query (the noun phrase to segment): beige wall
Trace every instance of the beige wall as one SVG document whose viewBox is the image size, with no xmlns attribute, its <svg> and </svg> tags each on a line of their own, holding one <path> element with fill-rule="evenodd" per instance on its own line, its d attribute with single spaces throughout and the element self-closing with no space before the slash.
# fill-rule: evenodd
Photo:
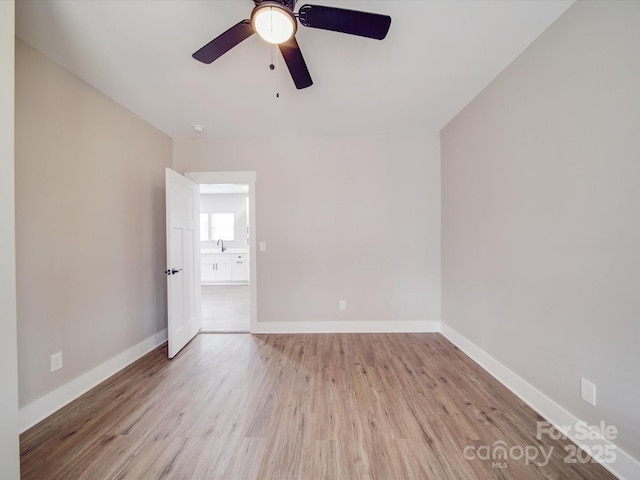
<svg viewBox="0 0 640 480">
<path fill-rule="evenodd" d="M 416 134 L 384 137 L 306 137 L 189 139 L 174 141 L 174 165 L 178 171 L 256 171 L 256 218 L 257 240 L 267 242 L 267 252 L 258 252 L 258 322 L 333 321 L 347 320 L 369 322 L 394 321 L 440 320 L 440 191 L 439 146 L 437 134 Z M 347 300 L 347 311 L 339 312 L 337 302 Z"/>
<path fill-rule="evenodd" d="M 172 164 L 172 140 L 19 40 L 16 50 L 16 211 L 19 373 L 20 405 L 24 406 L 158 332 L 166 328 L 166 280 L 163 274 L 165 259 L 164 168 Z M 50 354 L 63 351 L 64 369 L 50 374 Z"/>
<path fill-rule="evenodd" d="M 17 351 L 16 338 L 16 289 L 15 266 L 15 214 L 14 191 L 14 1 L 0 1 L 0 286 L 0 458 L 0 479 L 17 480 L 19 476 L 18 415 Z"/>
<path fill-rule="evenodd" d="M 594 424 L 602 420 L 619 428 L 618 446 L 640 459 L 640 374 L 640 118 L 640 2 L 577 2 L 441 132 L 443 209 L 442 215 L 443 321 L 579 418 Z M 579 385 L 581 375 L 597 385 L 597 408 L 581 401 Z"/>
</svg>

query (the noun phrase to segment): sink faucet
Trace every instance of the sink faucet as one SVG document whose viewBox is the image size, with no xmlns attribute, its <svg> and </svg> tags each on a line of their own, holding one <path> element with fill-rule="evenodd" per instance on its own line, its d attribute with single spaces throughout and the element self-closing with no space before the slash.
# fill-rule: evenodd
<svg viewBox="0 0 640 480">
<path fill-rule="evenodd" d="M 220 238 L 217 242 L 218 247 L 221 243 L 222 242 L 221 252 L 223 252 L 227 249 L 226 248 L 224 245 L 224 241 L 221 239 Z"/>
</svg>

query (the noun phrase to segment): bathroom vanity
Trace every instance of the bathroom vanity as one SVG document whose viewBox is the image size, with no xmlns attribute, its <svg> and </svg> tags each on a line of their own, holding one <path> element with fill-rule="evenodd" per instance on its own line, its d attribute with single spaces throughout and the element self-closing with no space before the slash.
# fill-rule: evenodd
<svg viewBox="0 0 640 480">
<path fill-rule="evenodd" d="M 234 284 L 247 285 L 249 282 L 249 257 L 246 249 L 230 248 L 223 252 L 218 249 L 201 249 L 201 278 L 202 284 Z"/>
</svg>

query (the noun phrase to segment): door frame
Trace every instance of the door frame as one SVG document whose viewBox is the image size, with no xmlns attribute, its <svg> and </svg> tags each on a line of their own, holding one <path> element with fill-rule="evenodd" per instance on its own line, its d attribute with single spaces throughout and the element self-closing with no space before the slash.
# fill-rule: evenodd
<svg viewBox="0 0 640 480">
<path fill-rule="evenodd" d="M 257 331 L 257 285 L 258 281 L 257 272 L 257 260 L 256 253 L 257 249 L 256 220 L 256 204 L 255 193 L 256 171 L 214 172 L 210 172 L 186 172 L 184 175 L 198 184 L 244 184 L 248 185 L 249 208 L 249 227 L 250 231 L 249 254 L 250 280 L 249 282 L 250 292 L 250 333 Z M 200 253 L 198 248 L 197 257 L 198 265 Z"/>
</svg>

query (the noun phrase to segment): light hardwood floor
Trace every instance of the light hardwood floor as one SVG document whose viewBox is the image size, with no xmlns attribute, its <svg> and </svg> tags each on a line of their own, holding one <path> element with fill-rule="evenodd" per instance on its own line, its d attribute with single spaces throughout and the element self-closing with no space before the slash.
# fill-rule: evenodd
<svg viewBox="0 0 640 480">
<path fill-rule="evenodd" d="M 157 349 L 20 436 L 23 479 L 195 479 L 202 480 L 371 479 L 614 479 L 599 464 L 564 464 L 568 442 L 536 437 L 536 423 L 540 417 L 439 334 L 351 334 L 265 335 L 231 334 L 227 335 L 199 335 L 173 360 L 166 359 L 166 347 Z M 497 466 L 490 460 L 468 459 L 469 453 L 483 446 L 491 447 L 502 441 L 507 448 L 531 446 L 553 452 L 545 467 L 512 458 Z"/>
<path fill-rule="evenodd" d="M 201 290 L 202 332 L 248 332 L 250 329 L 250 290 L 249 286 L 243 285 L 202 285 Z"/>
</svg>

